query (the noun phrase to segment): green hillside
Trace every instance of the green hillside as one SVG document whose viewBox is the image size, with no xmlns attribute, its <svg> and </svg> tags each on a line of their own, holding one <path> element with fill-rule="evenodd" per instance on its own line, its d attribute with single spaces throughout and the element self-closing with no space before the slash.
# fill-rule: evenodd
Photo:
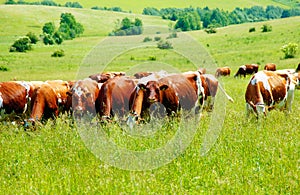
<svg viewBox="0 0 300 195">
<path fill-rule="evenodd" d="M 90 8 L 94 6 L 105 7 L 121 7 L 125 11 L 130 11 L 134 13 L 142 13 L 143 8 L 148 7 L 154 7 L 160 9 L 160 8 L 175 7 L 179 8 L 190 7 L 190 6 L 195 7 L 204 7 L 208 6 L 210 8 L 218 8 L 226 10 L 232 10 L 237 7 L 241 7 L 241 8 L 254 6 L 255 5 L 263 6 L 272 5 L 284 7 L 289 7 L 283 3 L 278 2 L 286 2 L 284 1 L 262 0 L 242 0 L 244 1 L 236 0 L 229 0 L 225 1 L 213 0 L 179 0 L 175 1 L 171 0 L 162 0 L 164 1 L 158 0 L 145 1 L 127 0 L 128 1 L 120 0 L 105 0 L 101 1 L 95 0 L 80 0 L 79 3 L 85 8 Z M 65 3 L 71 1 L 65 0 L 54 0 L 54 2 L 64 5 Z M 36 2 L 36 0 L 24 0 L 27 2 Z M 6 0 L 1 0 L 0 2 L 4 3 Z"/>
<path fill-rule="evenodd" d="M 171 21 L 163 20 L 159 17 L 86 9 L 75 9 L 59 7 L 55 7 L 15 5 L 14 6 L 2 5 L 0 8 L 0 59 L 0 65 L 10 69 L 5 72 L 0 72 L 1 76 L 0 80 L 20 79 L 25 80 L 68 79 L 74 79 L 80 66 L 87 55 L 91 52 L 93 48 L 101 43 L 101 42 L 114 27 L 114 22 L 125 17 L 133 18 L 138 17 L 143 21 L 146 34 L 139 36 L 133 37 L 134 41 L 137 45 L 141 45 L 143 39 L 147 36 L 154 38 L 156 36 L 168 36 L 166 35 L 158 35 L 157 32 L 168 32 L 168 26 Z M 208 34 L 203 31 L 197 31 L 189 32 L 201 46 L 210 53 L 217 66 L 229 66 L 235 68 L 243 64 L 250 63 L 256 63 L 263 64 L 269 62 L 273 62 L 284 68 L 294 67 L 299 61 L 299 54 L 294 59 L 282 59 L 283 54 L 280 50 L 280 47 L 290 42 L 294 42 L 299 43 L 300 16 L 289 18 L 257 23 L 250 23 L 239 25 L 233 25 L 222 28 L 218 28 L 216 34 Z M 39 35 L 42 31 L 42 26 L 47 22 L 52 21 L 58 26 L 60 14 L 65 12 L 70 12 L 76 17 L 77 21 L 83 24 L 85 30 L 82 36 L 72 41 L 65 41 L 62 45 L 46 46 L 40 42 L 33 46 L 33 50 L 26 53 L 10 53 L 9 48 L 15 40 L 31 31 Z M 118 64 L 124 64 L 127 69 L 129 64 L 137 63 L 130 60 L 131 56 L 126 55 L 135 55 L 131 53 L 123 55 L 121 62 L 114 60 L 113 65 L 110 69 L 121 70 L 122 68 Z M 50 56 L 56 49 L 64 49 L 66 54 L 65 57 L 57 59 Z M 177 60 L 170 58 L 165 58 L 169 64 L 173 64 L 178 67 L 185 66 L 182 60 Z M 272 32 L 262 33 L 260 31 L 261 26 L 266 23 L 271 24 L 273 28 Z M 105 54 L 117 52 L 116 47 L 112 44 L 109 50 L 103 51 Z M 136 51 L 136 58 L 146 60 L 153 54 L 151 50 L 147 57 L 138 57 L 139 51 Z M 249 33 L 248 29 L 255 26 L 257 32 Z M 158 61 L 163 57 L 163 55 L 155 54 Z M 128 39 L 125 37 L 119 37 L 120 41 Z M 156 45 L 156 42 L 151 42 L 152 47 Z M 101 70 L 95 66 L 95 72 Z M 100 63 L 102 59 L 95 59 Z M 185 70 L 188 68 L 184 68 L 180 70 Z M 188 44 L 184 44 L 188 48 Z M 204 64 L 196 64 L 200 66 Z"/>
</svg>

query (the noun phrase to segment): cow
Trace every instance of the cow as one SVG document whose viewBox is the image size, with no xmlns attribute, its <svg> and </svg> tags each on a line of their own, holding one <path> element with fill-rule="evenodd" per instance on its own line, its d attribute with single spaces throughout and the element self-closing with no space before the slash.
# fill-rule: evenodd
<svg viewBox="0 0 300 195">
<path fill-rule="evenodd" d="M 240 77 L 243 75 L 245 78 L 247 74 L 251 74 L 250 75 L 254 73 L 257 73 L 258 71 L 259 66 L 256 64 L 248 64 L 240 66 L 237 72 L 234 76 L 235 77 L 241 76 Z"/>
<path fill-rule="evenodd" d="M 50 80 L 48 81 L 47 81 L 37 88 L 35 90 L 33 93 L 31 103 L 31 112 L 30 117 L 28 121 L 32 123 L 33 125 L 37 121 L 41 120 L 42 118 L 45 119 L 53 118 L 57 117 L 59 113 L 67 112 L 70 111 L 72 103 L 71 105 L 70 100 L 69 95 L 67 94 L 70 89 L 70 85 L 74 82 L 70 82 L 59 80 Z"/>
<path fill-rule="evenodd" d="M 138 72 L 133 75 L 136 79 L 138 79 L 149 76 L 150 75 L 154 73 L 152 72 Z"/>
<path fill-rule="evenodd" d="M 107 120 L 111 120 L 114 117 L 119 117 L 120 119 L 126 115 L 124 114 L 127 114 L 129 110 L 129 100 L 131 93 L 136 85 L 136 81 L 134 79 L 124 76 L 117 76 L 111 79 L 110 79 L 104 83 L 103 84 L 99 92 L 99 94 L 96 100 L 95 104 L 96 108 L 96 112 L 99 113 L 100 119 L 103 121 Z"/>
<path fill-rule="evenodd" d="M 72 98 L 72 108 L 73 116 L 78 119 L 79 118 L 83 117 L 85 115 L 96 116 L 96 110 L 95 103 L 97 98 L 99 94 L 100 89 L 103 84 L 104 83 L 97 83 L 96 81 L 89 78 L 84 79 L 76 81 L 71 89 L 67 94 Z"/>
<path fill-rule="evenodd" d="M 267 111 L 269 111 L 275 108 L 279 108 L 287 110 L 289 112 L 291 111 L 291 107 L 294 96 L 294 92 L 296 83 L 296 78 L 291 74 L 286 71 L 275 72 L 263 70 L 253 75 L 247 87 L 245 95 L 246 105 L 246 115 L 247 117 L 252 109 L 256 115 L 258 119 L 261 114 L 263 114 L 266 116 Z"/>
<path fill-rule="evenodd" d="M 206 74 L 206 68 L 200 67 L 200 69 L 199 67 L 197 71 L 201 74 Z"/>
<path fill-rule="evenodd" d="M 93 81 L 94 80 L 99 83 L 103 83 L 109 79 L 113 78 L 117 76 L 125 76 L 125 73 L 123 72 L 104 72 L 102 73 L 97 73 L 89 76 L 89 79 L 90 77 Z"/>
<path fill-rule="evenodd" d="M 228 67 L 221 67 L 216 69 L 215 77 L 224 76 L 230 76 L 231 69 Z"/>
<path fill-rule="evenodd" d="M 299 63 L 295 71 L 296 72 L 300 72 L 300 63 Z"/>
<path fill-rule="evenodd" d="M 206 108 L 209 110 L 213 108 L 214 100 L 217 93 L 218 88 L 220 88 L 221 91 L 231 103 L 235 101 L 228 95 L 224 89 L 219 83 L 218 79 L 213 76 L 214 75 L 208 74 L 204 74 L 200 76 L 202 81 L 202 85 L 204 92 L 204 108 Z"/>
<path fill-rule="evenodd" d="M 264 70 L 272 71 L 276 71 L 276 64 L 272 63 L 268 63 L 264 66 Z"/>
<path fill-rule="evenodd" d="M 127 124 L 131 126 L 140 119 L 144 119 L 150 115 L 150 110 L 151 106 L 156 105 L 163 105 L 164 108 L 167 115 L 170 116 L 176 115 L 181 108 L 185 110 L 191 110 L 196 109 L 199 104 L 199 98 L 202 94 L 201 86 L 199 86 L 200 82 L 199 73 L 194 75 L 191 73 L 184 74 L 172 74 L 164 76 L 158 79 L 150 79 L 145 82 L 139 82 L 135 88 L 131 96 L 130 101 L 130 115 L 127 120 Z M 157 112 L 164 114 L 162 109 Z M 194 85 L 190 84 L 194 82 Z"/>
<path fill-rule="evenodd" d="M 19 116 L 24 114 L 28 108 L 28 103 L 30 95 L 30 87 L 27 83 L 22 84 L 12 81 L 8 81 L 6 82 L 0 82 L 0 109 L 1 113 L 6 115 L 7 116 L 3 118 L 3 120 L 8 117 L 8 115 Z"/>
</svg>

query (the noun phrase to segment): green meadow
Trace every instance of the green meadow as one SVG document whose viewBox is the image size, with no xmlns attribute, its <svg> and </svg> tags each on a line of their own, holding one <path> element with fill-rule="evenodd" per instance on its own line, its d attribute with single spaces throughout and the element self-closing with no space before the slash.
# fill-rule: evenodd
<svg viewBox="0 0 300 195">
<path fill-rule="evenodd" d="M 72 80 L 86 76 L 90 73 L 104 70 L 131 72 L 138 69 L 138 65 L 146 69 L 165 67 L 181 71 L 193 70 L 199 67 L 206 67 L 212 73 L 218 66 L 230 66 L 232 71 L 231 76 L 220 78 L 221 83 L 229 95 L 234 99 L 234 103 L 218 98 L 215 112 L 204 111 L 200 123 L 191 129 L 192 137 L 186 149 L 169 162 L 148 170 L 125 170 L 106 161 L 96 156 L 85 142 L 83 134 L 89 131 L 88 126 L 81 126 L 64 114 L 54 121 L 50 120 L 32 129 L 25 130 L 22 126 L 4 122 L 0 123 L 0 194 L 166 194 L 300 194 L 300 141 L 299 123 L 300 101 L 300 91 L 296 90 L 291 113 L 274 110 L 258 122 L 254 116 L 246 119 L 244 95 L 250 76 L 237 79 L 233 77 L 239 66 L 248 63 L 259 63 L 261 71 L 266 63 L 271 62 L 276 63 L 279 69 L 296 67 L 300 61 L 300 53 L 291 59 L 284 59 L 279 47 L 290 42 L 300 43 L 300 17 L 289 18 L 256 23 L 250 23 L 219 28 L 216 34 L 208 34 L 201 30 L 187 33 L 178 33 L 178 38 L 167 39 L 169 21 L 154 17 L 135 14 L 110 12 L 86 9 L 71 9 L 59 7 L 27 6 L 8 6 L 0 5 L 0 65 L 9 68 L 7 72 L 0 72 L 0 81 L 16 80 L 40 80 L 55 79 Z M 40 42 L 33 46 L 33 50 L 25 53 L 10 53 L 9 48 L 16 39 L 25 35 L 30 31 L 39 34 L 44 23 L 51 21 L 58 25 L 60 14 L 69 11 L 84 26 L 85 30 L 82 36 L 71 41 L 65 41 L 62 45 L 45 46 Z M 175 136 L 178 126 L 177 121 L 170 121 L 154 132 L 143 136 L 134 136 L 125 131 L 117 124 L 105 124 L 103 128 L 110 139 L 121 147 L 126 147 L 134 151 L 148 151 L 164 146 Z M 126 16 L 132 18 L 138 17 L 142 19 L 145 29 L 145 34 L 139 36 L 123 37 L 105 37 L 114 27 L 114 22 Z M 155 36 L 170 41 L 175 47 L 171 50 L 159 50 L 156 46 Z M 50 55 L 57 49 L 64 49 L 66 55 L 61 58 L 54 58 Z M 207 136 L 216 133 L 216 140 L 211 142 L 205 154 L 203 150 L 207 143 Z M 271 24 L 272 32 L 263 33 L 259 30 L 263 24 Z M 253 5 L 270 4 L 274 1 L 242 1 Z M 81 4 L 86 7 L 96 5 L 92 0 Z M 129 158 L 123 160 L 125 164 L 135 163 Z M 221 130 L 208 132 L 221 124 Z M 117 4 L 126 11 L 125 2 Z M 143 42 L 144 37 L 150 37 L 153 41 Z M 248 33 L 251 27 L 255 27 L 256 32 Z M 135 8 L 139 13 L 140 8 L 138 3 Z M 160 3 L 160 7 L 169 7 L 165 4 Z M 106 6 L 114 5 L 111 0 Z M 147 124 L 138 127 L 142 130 Z M 158 1 L 151 1 L 155 5 Z"/>
</svg>

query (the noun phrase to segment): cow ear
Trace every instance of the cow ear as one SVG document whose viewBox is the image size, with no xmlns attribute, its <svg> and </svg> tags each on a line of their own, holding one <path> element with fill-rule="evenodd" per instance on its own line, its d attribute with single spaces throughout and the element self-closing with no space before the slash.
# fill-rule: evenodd
<svg viewBox="0 0 300 195">
<path fill-rule="evenodd" d="M 139 85 L 138 83 L 138 87 L 142 90 L 145 91 L 146 90 L 146 86 L 144 84 L 140 83 Z"/>
<path fill-rule="evenodd" d="M 69 96 L 72 96 L 72 91 L 68 91 L 65 93 Z"/>
<path fill-rule="evenodd" d="M 168 89 L 168 85 L 164 84 L 159 87 L 161 91 L 163 91 L 167 89 Z"/>
</svg>

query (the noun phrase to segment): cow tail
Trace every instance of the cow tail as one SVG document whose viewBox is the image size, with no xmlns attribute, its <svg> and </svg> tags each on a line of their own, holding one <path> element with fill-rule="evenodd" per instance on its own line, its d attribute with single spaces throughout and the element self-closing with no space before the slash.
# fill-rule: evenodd
<svg viewBox="0 0 300 195">
<path fill-rule="evenodd" d="M 226 92 L 223 87 L 219 84 L 218 85 L 218 86 L 220 89 L 224 94 L 229 101 L 233 103 L 234 102 L 233 98 L 230 97 Z"/>
</svg>

